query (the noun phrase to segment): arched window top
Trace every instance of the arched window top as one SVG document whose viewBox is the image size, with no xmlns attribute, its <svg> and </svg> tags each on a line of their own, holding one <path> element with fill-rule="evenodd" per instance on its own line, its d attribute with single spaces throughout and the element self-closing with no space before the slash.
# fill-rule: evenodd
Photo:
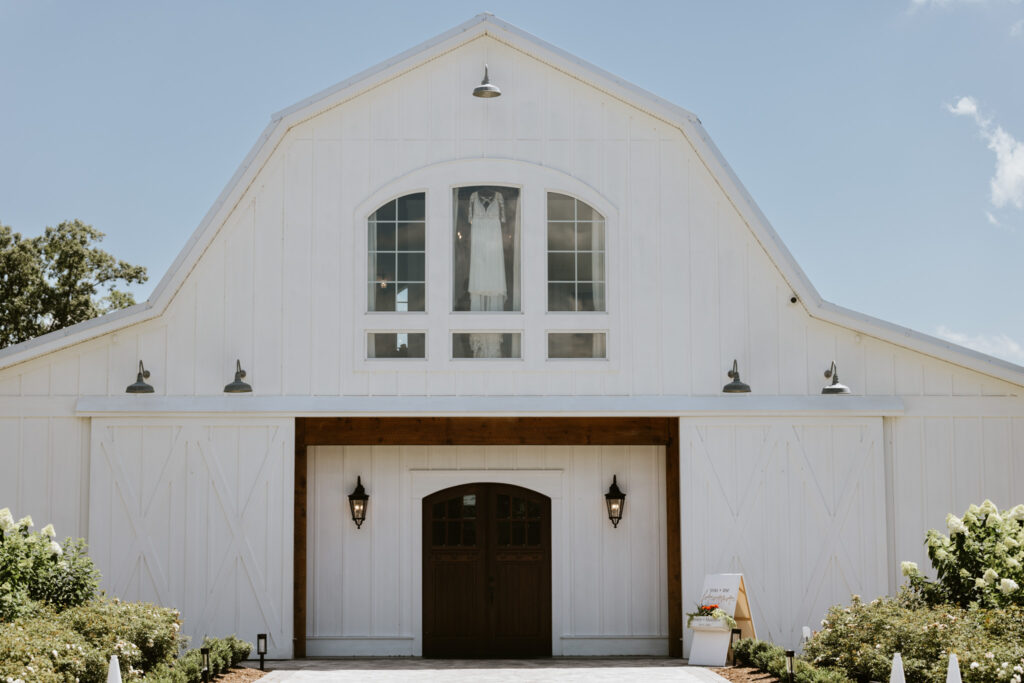
<svg viewBox="0 0 1024 683">
<path fill-rule="evenodd" d="M 421 192 L 402 196 L 385 203 L 370 215 L 368 221 L 368 311 L 412 312 L 425 310 L 425 193 Z"/>
<path fill-rule="evenodd" d="M 548 238 L 547 243 L 548 311 L 557 312 L 582 311 L 606 311 L 605 217 L 586 203 L 572 196 L 549 191 L 547 199 Z"/>
</svg>

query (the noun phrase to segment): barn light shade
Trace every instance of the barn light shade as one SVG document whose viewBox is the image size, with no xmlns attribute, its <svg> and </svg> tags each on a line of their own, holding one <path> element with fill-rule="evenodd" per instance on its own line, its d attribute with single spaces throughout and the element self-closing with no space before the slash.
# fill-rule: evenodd
<svg viewBox="0 0 1024 683">
<path fill-rule="evenodd" d="M 241 367 L 240 360 L 236 360 L 236 368 L 234 380 L 225 386 L 223 391 L 226 393 L 252 393 L 252 386 L 242 380 L 246 377 L 246 373 Z"/>
<path fill-rule="evenodd" d="M 361 483 L 361 476 L 357 476 L 357 486 L 348 497 L 352 518 L 358 529 L 365 520 L 368 500 L 369 497 Z"/>
<path fill-rule="evenodd" d="M 201 647 L 202 665 L 202 679 L 204 683 L 209 683 L 211 674 L 210 667 L 210 648 L 206 647 Z"/>
<path fill-rule="evenodd" d="M 485 63 L 485 72 L 484 77 L 480 85 L 474 88 L 473 92 L 473 96 L 483 98 L 491 98 L 498 97 L 502 94 L 500 89 L 489 81 L 488 67 Z"/>
<path fill-rule="evenodd" d="M 613 474 L 613 481 L 607 493 L 605 494 L 608 516 L 613 525 L 613 528 L 617 528 L 618 523 L 620 522 L 623 514 L 625 495 L 617 485 L 617 476 Z"/>
<path fill-rule="evenodd" d="M 786 668 L 788 683 L 793 683 L 794 679 L 794 675 L 795 667 L 794 669 L 795 650 L 785 650 Z"/>
<path fill-rule="evenodd" d="M 822 388 L 821 393 L 827 395 L 848 394 L 852 393 L 849 388 L 839 382 L 837 367 L 833 359 L 829 369 L 825 371 L 824 376 L 827 379 L 832 378 L 832 383 Z"/>
<path fill-rule="evenodd" d="M 150 372 L 144 368 L 143 362 L 139 360 L 139 369 L 136 382 L 131 384 L 126 387 L 126 393 L 133 394 L 150 393 L 154 393 L 154 388 L 144 380 L 150 378 Z"/>
<path fill-rule="evenodd" d="M 257 653 L 260 659 L 260 670 L 264 671 L 264 659 L 267 652 L 267 633 L 261 633 L 257 635 Z"/>
<path fill-rule="evenodd" d="M 732 381 L 725 385 L 722 390 L 725 393 L 750 393 L 751 389 L 749 385 L 741 381 L 738 369 L 738 362 L 734 359 L 732 369 L 726 374 Z"/>
</svg>

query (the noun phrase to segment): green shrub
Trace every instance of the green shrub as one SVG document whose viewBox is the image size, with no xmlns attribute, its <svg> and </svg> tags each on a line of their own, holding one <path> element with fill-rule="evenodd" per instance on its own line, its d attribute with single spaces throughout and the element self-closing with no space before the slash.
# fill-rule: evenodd
<svg viewBox="0 0 1024 683">
<path fill-rule="evenodd" d="M 901 652 L 907 683 L 944 683 L 950 652 L 958 655 L 964 681 L 968 683 L 1020 683 L 1024 668 L 1024 609 L 1013 607 L 998 609 L 965 609 L 951 605 L 929 605 L 914 591 L 904 590 L 897 599 L 880 599 L 865 603 L 855 597 L 850 605 L 832 607 L 822 622 L 823 628 L 804 646 L 804 657 L 818 666 L 839 668 L 850 678 L 860 681 L 888 680 L 893 654 Z"/>
<path fill-rule="evenodd" d="M 145 676 L 144 681 L 158 683 L 199 683 L 201 680 L 202 657 L 199 649 L 193 649 L 185 653 L 176 660 L 156 667 Z M 232 636 L 223 639 L 205 638 L 202 647 L 209 647 L 211 674 L 216 675 L 226 672 L 229 668 L 236 665 L 247 657 L 253 647 L 249 644 Z"/>
<path fill-rule="evenodd" d="M 0 621 L 9 621 L 19 616 L 30 616 L 34 608 L 31 601 L 43 602 L 59 610 L 86 603 L 95 597 L 98 584 L 99 574 L 86 552 L 84 540 L 73 542 L 67 538 L 63 547 L 54 540 L 55 532 L 52 525 L 48 525 L 39 532 L 31 532 L 32 519 L 27 516 L 15 522 L 8 507 L 0 510 Z"/>
<path fill-rule="evenodd" d="M 927 553 L 939 580 L 933 583 L 921 574 L 916 564 L 904 561 L 902 569 L 912 588 L 928 604 L 954 604 L 965 608 L 973 605 L 983 607 L 1024 606 L 1024 523 L 1024 504 L 1001 512 L 987 499 L 981 506 L 971 505 L 961 519 L 951 513 L 946 517 L 948 536 L 934 529 L 926 532 Z"/>
<path fill-rule="evenodd" d="M 743 639 L 734 644 L 734 657 L 737 664 L 755 667 L 782 680 L 786 680 L 787 673 L 784 649 L 769 642 L 752 639 Z M 801 659 L 794 659 L 794 683 L 845 683 L 849 680 L 843 672 L 834 668 L 816 667 Z"/>
</svg>

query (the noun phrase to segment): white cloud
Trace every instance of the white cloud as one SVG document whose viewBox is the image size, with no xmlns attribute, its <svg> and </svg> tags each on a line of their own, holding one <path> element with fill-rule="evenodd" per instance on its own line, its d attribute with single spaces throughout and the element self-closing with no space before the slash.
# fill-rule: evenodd
<svg viewBox="0 0 1024 683">
<path fill-rule="evenodd" d="M 1004 334 L 988 335 L 981 334 L 973 335 L 954 331 L 943 325 L 937 328 L 936 335 L 941 338 L 962 346 L 1015 363 L 1019 365 L 1024 365 L 1024 346 L 1015 340 Z"/>
<path fill-rule="evenodd" d="M 1008 205 L 1024 210 L 1024 143 L 1018 140 L 1000 126 L 993 127 L 991 121 L 982 116 L 974 98 L 970 97 L 962 97 L 953 105 L 946 105 L 947 110 L 956 116 L 969 116 L 974 120 L 989 149 L 996 154 L 996 170 L 990 182 L 991 202 L 994 207 L 1002 208 Z"/>
<path fill-rule="evenodd" d="M 995 217 L 991 212 L 987 211 L 985 213 L 987 219 L 990 224 L 999 227 L 1001 224 Z"/>
<path fill-rule="evenodd" d="M 1024 19 L 1017 21 L 1011 25 L 1009 33 L 1011 37 L 1016 37 L 1024 35 Z"/>
</svg>

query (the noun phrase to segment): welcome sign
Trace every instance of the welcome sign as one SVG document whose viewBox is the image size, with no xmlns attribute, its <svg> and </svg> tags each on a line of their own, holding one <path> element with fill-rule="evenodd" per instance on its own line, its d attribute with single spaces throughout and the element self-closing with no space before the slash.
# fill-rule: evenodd
<svg viewBox="0 0 1024 683">
<path fill-rule="evenodd" d="M 699 605 L 715 605 L 734 620 L 744 639 L 756 637 L 748 599 L 742 574 L 713 574 L 705 577 Z M 727 623 L 707 617 L 693 619 L 690 626 L 694 633 L 689 660 L 689 665 L 706 666 L 725 666 L 731 638 L 731 629 Z"/>
</svg>

